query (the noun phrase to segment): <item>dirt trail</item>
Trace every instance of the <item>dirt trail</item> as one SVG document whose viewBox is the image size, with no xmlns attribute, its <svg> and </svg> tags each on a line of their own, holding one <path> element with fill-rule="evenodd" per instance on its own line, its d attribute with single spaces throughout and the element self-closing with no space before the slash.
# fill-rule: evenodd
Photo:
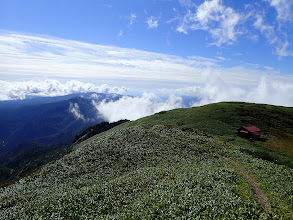
<svg viewBox="0 0 293 220">
<path fill-rule="evenodd" d="M 241 165 L 229 158 L 227 158 L 225 157 L 226 160 L 233 164 L 235 168 L 241 172 L 245 177 L 251 186 L 252 186 L 254 194 L 256 199 L 262 206 L 267 212 L 271 213 L 271 211 L 270 207 L 268 203 L 268 199 L 256 181 Z"/>
</svg>

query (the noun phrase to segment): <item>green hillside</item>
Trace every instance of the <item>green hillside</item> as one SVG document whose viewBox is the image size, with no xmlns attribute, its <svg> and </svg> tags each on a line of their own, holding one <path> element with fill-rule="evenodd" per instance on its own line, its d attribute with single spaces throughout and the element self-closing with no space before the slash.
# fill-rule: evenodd
<svg viewBox="0 0 293 220">
<path fill-rule="evenodd" d="M 275 106 L 262 104 L 244 103 L 230 102 L 228 103 L 221 103 L 211 104 L 204 106 L 185 109 L 177 109 L 166 112 L 161 112 L 152 116 L 143 118 L 126 125 L 128 126 L 141 125 L 147 127 L 151 127 L 157 124 L 161 124 L 170 127 L 175 127 L 184 130 L 192 131 L 196 129 L 200 131 L 217 137 L 226 142 L 229 142 L 237 146 L 241 146 L 242 150 L 252 155 L 277 163 L 286 165 L 293 168 L 293 108 Z M 260 141 L 251 143 L 244 139 L 237 136 L 237 129 L 243 126 L 256 126 L 267 134 L 261 136 L 266 139 L 264 142 Z"/>
<path fill-rule="evenodd" d="M 175 218 L 226 219 L 264 219 L 268 218 L 289 219 L 293 217 L 293 179 L 292 158 L 289 154 L 292 134 L 292 109 L 280 107 L 240 103 L 219 103 L 196 108 L 175 110 L 161 113 L 132 122 L 128 122 L 89 139 L 75 146 L 75 150 L 56 161 L 45 166 L 34 174 L 0 190 L 0 219 L 48 219 L 57 218 L 64 219 L 87 218 L 110 219 L 171 219 Z M 235 129 L 244 125 L 255 125 L 268 132 L 267 142 L 253 142 L 235 137 Z M 258 184 L 266 196 L 269 210 L 262 206 L 255 197 L 253 189 L 241 171 L 235 167 L 234 161 L 250 174 Z M 281 148 L 277 148 L 272 144 L 274 140 L 281 140 L 288 144 Z M 269 161 L 279 156 L 282 164 L 277 161 Z M 266 152 L 268 158 L 262 158 Z M 278 118 L 273 121 L 273 114 Z"/>
</svg>

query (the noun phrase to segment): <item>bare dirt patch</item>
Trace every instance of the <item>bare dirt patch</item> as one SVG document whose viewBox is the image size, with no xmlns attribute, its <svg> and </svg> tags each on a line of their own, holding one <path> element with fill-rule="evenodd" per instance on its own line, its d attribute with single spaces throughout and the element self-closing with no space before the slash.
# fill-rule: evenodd
<svg viewBox="0 0 293 220">
<path fill-rule="evenodd" d="M 253 189 L 254 195 L 256 199 L 262 206 L 267 212 L 271 213 L 271 211 L 270 207 L 268 203 L 268 199 L 254 178 L 239 164 L 233 160 L 225 157 L 226 160 L 230 162 L 233 166 L 243 174 Z"/>
</svg>

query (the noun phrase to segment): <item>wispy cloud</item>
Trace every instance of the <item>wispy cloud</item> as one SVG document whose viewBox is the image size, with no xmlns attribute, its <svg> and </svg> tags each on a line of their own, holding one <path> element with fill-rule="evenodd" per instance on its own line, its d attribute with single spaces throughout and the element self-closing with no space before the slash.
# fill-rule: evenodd
<svg viewBox="0 0 293 220">
<path fill-rule="evenodd" d="M 110 46 L 96 45 L 74 41 L 47 37 L 33 36 L 11 33 L 2 33 L 0 36 L 0 75 L 10 77 L 16 76 L 17 78 L 26 76 L 41 77 L 45 76 L 49 78 L 86 79 L 115 80 L 123 78 L 129 80 L 133 79 L 148 80 L 176 80 L 185 81 L 186 77 L 195 80 L 194 71 L 191 61 L 180 57 L 131 49 Z M 183 72 L 181 77 L 172 73 Z"/>
<path fill-rule="evenodd" d="M 130 25 L 132 25 L 135 21 L 137 17 L 133 12 L 130 16 L 129 26 Z"/>
<path fill-rule="evenodd" d="M 229 59 L 230 58 L 226 58 L 221 56 L 217 56 L 216 58 L 222 61 L 228 61 Z"/>
<path fill-rule="evenodd" d="M 146 23 L 148 24 L 148 28 L 151 29 L 157 28 L 158 26 L 158 20 L 154 17 L 152 16 L 148 18 L 147 19 Z"/>
<path fill-rule="evenodd" d="M 263 0 L 269 2 L 270 5 L 275 8 L 275 9 L 277 13 L 277 19 L 281 22 L 286 22 L 288 21 L 293 22 L 293 1 L 291 0 Z"/>
<path fill-rule="evenodd" d="M 239 53 L 235 53 L 232 55 L 237 56 L 243 56 L 245 54 L 241 53 L 237 52 Z"/>
<path fill-rule="evenodd" d="M 190 8 L 195 6 L 195 4 L 191 1 L 193 0 L 178 0 L 180 5 L 186 7 Z M 173 9 L 175 12 L 174 8 Z"/>
<path fill-rule="evenodd" d="M 280 57 L 289 56 L 293 56 L 293 50 L 291 42 L 292 37 L 291 32 L 292 28 L 287 27 L 292 27 L 293 19 L 293 0 L 263 0 L 261 3 L 257 2 L 243 5 L 243 8 L 239 7 L 238 6 L 237 11 L 230 7 L 224 5 L 224 0 L 207 0 L 198 5 L 188 0 L 178 0 L 181 6 L 186 8 L 185 13 L 170 20 L 171 21 L 179 21 L 176 30 L 181 33 L 188 34 L 193 31 L 201 30 L 208 32 L 212 39 L 208 44 L 218 46 L 235 44 L 243 35 L 255 42 L 257 42 L 262 34 L 266 38 L 273 49 L 273 53 Z M 276 16 L 274 17 L 270 11 L 270 8 L 276 10 Z M 255 30 L 261 32 L 256 34 Z"/>
<path fill-rule="evenodd" d="M 293 55 L 293 51 L 288 50 L 290 45 L 289 46 L 288 38 L 286 34 L 286 31 L 283 31 L 283 26 L 280 24 L 284 23 L 284 20 L 279 18 L 278 19 L 279 26 L 274 23 L 268 21 L 266 12 L 259 9 L 255 9 L 252 5 L 251 10 L 248 18 L 252 19 L 254 21 L 253 23 L 253 27 L 257 30 L 259 30 L 262 35 L 266 38 L 269 44 L 273 46 L 274 50 L 274 53 L 281 57 Z M 258 40 L 258 36 L 256 36 L 255 40 Z"/>
<path fill-rule="evenodd" d="M 81 114 L 80 109 L 78 103 L 71 103 L 70 101 L 69 112 L 73 114 L 74 117 L 78 120 L 86 121 L 87 119 L 83 116 L 85 115 Z"/>
<path fill-rule="evenodd" d="M 261 33 L 265 35 L 268 40 L 269 38 L 269 40 L 271 44 L 275 43 L 276 39 L 274 27 L 275 26 L 269 25 L 264 24 L 264 20 L 263 16 L 258 13 L 259 14 L 255 14 L 255 23 L 254 21 L 253 26 L 257 29 L 261 31 Z"/>
<path fill-rule="evenodd" d="M 277 82 L 284 82 L 293 84 L 292 78 L 281 74 L 272 74 L 272 71 L 259 65 L 257 66 L 251 66 L 244 64 L 227 68 L 220 65 L 223 60 L 221 57 L 211 59 L 198 56 L 182 57 L 111 46 L 95 45 L 81 42 L 54 38 L 45 36 L 33 36 L 14 33 L 1 32 L 0 35 L 0 79 L 10 79 L 10 81 L 1 81 L 1 85 L 0 95 L 2 100 L 11 99 L 18 97 L 23 98 L 30 95 L 47 95 L 67 94 L 74 92 L 91 91 L 102 92 L 107 91 L 100 86 L 103 82 L 112 86 L 106 86 L 109 92 L 116 85 L 116 92 L 126 91 L 126 88 L 120 88 L 122 85 L 130 89 L 141 92 L 146 91 L 158 91 L 163 88 L 169 89 L 181 87 L 183 88 L 203 85 L 213 79 L 212 74 L 217 75 L 223 82 L 236 87 L 242 87 L 256 85 L 264 76 Z M 30 81 L 24 81 L 28 78 L 33 78 L 38 79 L 51 79 L 67 81 L 70 85 L 48 81 L 40 82 L 40 80 Z M 89 82 L 91 85 L 85 84 L 80 85 L 78 81 Z M 206 80 L 206 75 L 211 78 Z"/>
<path fill-rule="evenodd" d="M 291 47 L 292 48 L 292 45 L 289 44 L 289 42 L 286 36 L 284 37 L 286 38 L 282 40 L 284 41 L 278 41 L 278 44 L 276 48 L 276 54 L 277 54 L 281 57 L 289 56 L 293 56 L 293 49 L 290 49 L 289 48 L 290 45 Z"/>
<path fill-rule="evenodd" d="M 37 96 L 50 97 L 66 95 L 76 93 L 94 92 L 103 93 L 114 93 L 121 94 L 126 92 L 128 88 L 122 87 L 111 87 L 105 84 L 98 86 L 91 83 L 84 83 L 79 81 L 73 80 L 68 81 L 63 83 L 57 80 L 53 80 L 45 79 L 47 80 L 31 81 L 33 80 L 27 81 L 6 81 L 0 80 L 0 100 L 7 100 L 24 99 L 30 96 Z"/>
<path fill-rule="evenodd" d="M 122 37 L 124 33 L 124 31 L 122 30 L 120 30 L 117 36 L 120 37 Z"/>
<path fill-rule="evenodd" d="M 293 51 L 292 44 L 290 44 L 290 39 L 292 39 L 292 35 L 290 34 L 292 30 L 293 16 L 293 2 L 290 0 L 264 0 L 261 5 L 257 3 L 251 4 L 246 5 L 246 15 L 244 20 L 244 24 L 249 24 L 252 20 L 252 27 L 259 31 L 267 40 L 270 45 L 272 46 L 274 54 L 278 55 L 280 58 L 286 56 L 293 56 Z M 251 35 L 251 40 L 258 41 L 259 37 L 258 35 L 249 30 L 246 31 Z M 277 13 L 272 13 L 272 10 L 276 12 Z"/>
<path fill-rule="evenodd" d="M 257 4 L 249 5 L 246 7 L 250 10 L 246 17 L 248 21 L 253 19 L 253 27 L 261 32 L 262 35 L 266 38 L 268 42 L 273 48 L 274 54 L 278 55 L 280 58 L 286 56 L 292 56 L 293 54 L 292 46 L 289 42 L 291 36 L 287 34 L 291 29 L 287 27 L 292 27 L 293 19 L 293 2 L 290 0 L 262 0 L 268 3 L 268 5 L 276 11 L 276 16 L 277 17 L 273 18 L 269 11 L 264 9 L 266 7 L 261 7 Z M 260 38 L 256 35 L 253 35 L 255 39 Z"/>
<path fill-rule="evenodd" d="M 173 94 L 181 96 L 187 95 L 190 96 L 195 96 L 199 93 L 200 87 L 201 86 L 192 86 L 190 87 L 179 88 L 173 89 L 169 89 L 163 88 L 165 89 L 160 89 L 159 92 L 165 94 Z"/>
<path fill-rule="evenodd" d="M 194 56 L 187 58 L 143 51 L 139 50 L 115 47 L 111 46 L 96 45 L 74 41 L 47 37 L 33 36 L 11 33 L 2 33 L 0 36 L 0 76 L 19 79 L 26 77 L 40 77 L 89 80 L 91 79 L 104 80 L 111 80 L 120 85 L 121 79 L 129 81 L 133 80 L 146 81 L 154 81 L 164 83 L 173 82 L 182 83 L 189 82 L 201 83 L 200 73 L 206 68 L 217 64 L 216 60 L 207 59 Z M 217 67 L 217 71 L 223 72 L 223 78 L 229 80 L 229 73 L 233 69 L 228 69 L 221 71 L 221 67 Z M 244 71 L 249 74 L 249 70 Z M 182 74 L 178 75 L 179 71 Z"/>
</svg>

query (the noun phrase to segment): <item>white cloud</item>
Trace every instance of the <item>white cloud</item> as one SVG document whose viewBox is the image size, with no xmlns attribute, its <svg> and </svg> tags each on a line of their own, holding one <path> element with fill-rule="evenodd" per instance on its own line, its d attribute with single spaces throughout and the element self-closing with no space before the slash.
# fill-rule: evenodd
<svg viewBox="0 0 293 220">
<path fill-rule="evenodd" d="M 281 57 L 293 55 L 293 51 L 291 43 L 292 36 L 293 8 L 293 0 L 266 0 L 249 4 L 244 4 L 242 8 L 237 6 L 237 11 L 230 7 L 225 6 L 223 0 L 205 0 L 202 4 L 196 5 L 188 0 L 179 0 L 180 5 L 189 9 L 182 15 L 169 20 L 172 21 L 180 21 L 176 28 L 177 31 L 186 34 L 192 31 L 200 30 L 208 32 L 213 39 L 212 43 L 208 44 L 219 46 L 233 44 L 238 41 L 240 36 L 246 35 L 247 38 L 257 43 L 260 38 L 259 34 L 254 32 L 256 28 L 267 40 L 269 44 L 274 48 L 273 53 Z M 274 13 L 271 13 L 270 8 L 266 7 L 269 5 L 276 11 L 276 15 L 274 18 Z"/>
<path fill-rule="evenodd" d="M 217 56 L 216 58 L 222 61 L 227 61 L 231 59 L 220 56 Z"/>
<path fill-rule="evenodd" d="M 11 78 L 36 77 L 41 77 L 45 76 L 49 78 L 82 79 L 116 80 L 119 84 L 123 78 L 128 81 L 132 79 L 149 80 L 165 80 L 167 81 L 180 79 L 181 82 L 187 77 L 191 80 L 196 78 L 194 75 L 194 70 L 190 61 L 181 57 L 130 49 L 111 46 L 96 45 L 74 41 L 44 37 L 32 36 L 8 33 L 0 33 L 0 75 Z M 183 72 L 182 76 L 178 77 L 178 72 Z"/>
<path fill-rule="evenodd" d="M 275 9 L 277 13 L 277 19 L 281 22 L 288 21 L 293 22 L 293 1 L 291 0 L 264 0 L 268 2 L 269 2 L 270 5 L 275 8 Z"/>
<path fill-rule="evenodd" d="M 243 56 L 245 54 L 241 53 L 237 52 L 239 53 L 235 53 L 232 55 L 237 56 Z"/>
<path fill-rule="evenodd" d="M 262 77 L 257 84 L 253 85 L 243 86 L 236 86 L 232 84 L 225 83 L 222 79 L 220 75 L 207 71 L 204 75 L 205 79 L 205 83 L 203 83 L 197 91 L 196 96 L 201 100 L 193 105 L 196 106 L 211 103 L 226 101 L 239 101 L 261 103 L 277 105 L 286 106 L 293 106 L 293 86 L 292 82 L 287 82 L 283 80 L 279 79 L 279 80 L 266 77 Z"/>
<path fill-rule="evenodd" d="M 169 98 L 166 100 L 160 100 L 156 94 L 145 93 L 140 97 L 129 97 L 125 96 L 117 101 L 103 101 L 99 103 L 93 102 L 93 104 L 101 116 L 107 121 L 113 122 L 122 119 L 134 120 L 165 110 L 169 110 L 177 108 L 190 107 L 188 106 L 184 106 L 183 99 L 178 96 L 186 95 L 197 98 L 199 101 L 190 104 L 194 106 L 199 106 L 211 103 L 227 101 L 239 101 L 261 103 L 285 106 L 293 106 L 293 86 L 292 79 L 290 83 L 285 81 L 280 77 L 278 80 L 266 77 L 260 78 L 258 83 L 246 86 L 238 86 L 234 84 L 226 83 L 218 73 L 211 71 L 205 71 L 202 75 L 203 81 L 202 85 L 175 89 L 164 89 L 158 90 L 159 94 L 170 94 Z"/>
<path fill-rule="evenodd" d="M 254 21 L 253 23 L 253 27 L 261 32 L 265 37 L 270 45 L 274 48 L 274 53 L 280 57 L 289 56 L 293 56 L 293 51 L 290 47 L 288 37 L 291 38 L 289 34 L 292 24 L 289 24 L 293 22 L 293 1 L 289 0 L 262 0 L 268 2 L 271 7 L 274 8 L 278 15 L 274 18 L 271 14 L 270 15 L 268 10 L 265 10 L 263 6 L 260 8 L 258 4 L 252 5 L 248 5 L 250 10 L 246 17 L 249 21 L 249 18 Z M 256 35 L 252 35 L 254 39 L 260 38 Z"/>
<path fill-rule="evenodd" d="M 182 95 L 180 96 L 185 95 L 191 95 L 195 96 L 199 93 L 200 87 L 198 86 L 190 86 L 192 87 L 188 87 L 173 89 L 169 89 L 163 88 L 165 89 L 160 89 L 159 92 L 165 94 L 171 94 Z"/>
<path fill-rule="evenodd" d="M 148 28 L 153 29 L 153 28 L 157 28 L 158 26 L 158 20 L 154 17 L 152 16 L 148 18 L 147 19 L 146 23 L 148 24 Z"/>
<path fill-rule="evenodd" d="M 264 23 L 264 19 L 262 15 L 258 14 L 256 14 L 255 17 L 256 19 L 253 25 L 256 29 L 260 30 L 262 34 L 264 34 L 267 39 L 268 39 L 270 44 L 272 44 L 276 43 L 277 40 L 276 35 L 274 28 L 274 26 L 265 25 Z"/>
<path fill-rule="evenodd" d="M 159 99 L 156 95 L 148 93 L 144 93 L 141 97 L 123 97 L 117 101 L 105 102 L 105 101 L 98 103 L 93 102 L 93 103 L 97 110 L 103 117 L 106 121 L 113 122 L 118 120 L 123 119 L 135 120 L 161 111 L 184 107 L 182 98 L 171 95 L 167 100 L 163 101 Z"/>
<path fill-rule="evenodd" d="M 177 31 L 187 34 L 189 30 L 201 30 L 208 31 L 216 41 L 213 44 L 220 46 L 223 44 L 231 44 L 235 42 L 237 38 L 238 32 L 236 28 L 240 21 L 241 15 L 233 10 L 232 8 L 224 6 L 222 0 L 213 0 L 209 1 L 205 1 L 200 5 L 197 8 L 195 12 L 188 10 L 181 22 L 181 24 L 177 27 Z"/>
<path fill-rule="evenodd" d="M 235 86 L 256 85 L 262 77 L 267 76 L 273 80 L 278 76 L 271 75 L 271 71 L 257 66 L 249 66 L 245 65 L 226 68 L 220 66 L 221 58 L 210 59 L 198 56 L 183 57 L 110 46 L 97 45 L 74 41 L 49 37 L 32 36 L 20 34 L 0 32 L 0 79 L 10 79 L 10 81 L 1 81 L 1 86 L 0 95 L 2 100 L 8 99 L 21 98 L 31 95 L 61 95 L 73 92 L 89 91 L 93 90 L 97 92 L 112 92 L 121 93 L 127 90 L 116 85 L 122 85 L 135 90 L 141 94 L 142 91 L 152 91 L 164 88 L 169 88 L 188 87 L 201 84 L 206 83 L 202 75 L 207 70 L 219 75 L 222 81 L 228 84 Z M 25 81 L 25 79 L 61 79 L 76 82 L 71 85 L 47 81 Z M 99 86 L 93 85 L 93 82 L 107 83 L 116 86 L 115 88 L 107 86 Z M 81 78 L 83 82 L 90 82 L 91 86 L 87 84 L 80 86 L 76 81 L 80 80 Z M 292 83 L 292 78 L 283 75 L 283 80 Z M 57 88 L 53 91 L 46 88 Z"/>
<path fill-rule="evenodd" d="M 124 33 L 123 30 L 120 30 L 117 36 L 120 37 L 122 37 Z"/>
<path fill-rule="evenodd" d="M 276 54 L 280 56 L 280 57 L 289 56 L 293 56 L 293 50 L 291 49 L 289 49 L 289 42 L 286 36 L 285 39 L 280 40 L 279 39 L 278 44 L 276 48 Z"/>
<path fill-rule="evenodd" d="M 133 12 L 130 16 L 129 26 L 130 25 L 132 25 L 133 24 L 137 17 Z"/>
<path fill-rule="evenodd" d="M 179 0 L 179 4 L 182 6 L 190 8 L 194 6 L 194 3 L 190 0 Z M 173 7 L 173 11 L 176 11 L 175 7 L 174 9 Z"/>
<path fill-rule="evenodd" d="M 65 95 L 75 93 L 95 92 L 102 93 L 115 93 L 122 94 L 128 90 L 124 87 L 109 87 L 108 85 L 104 84 L 97 86 L 91 83 L 85 83 L 74 80 L 67 81 L 66 83 L 62 83 L 57 80 L 51 80 L 47 79 L 42 81 L 23 81 L 19 82 L 15 81 L 6 81 L 0 80 L 0 101 L 5 100 L 24 99 L 29 96 L 50 96 L 52 97 Z"/>
<path fill-rule="evenodd" d="M 196 56 L 189 56 L 188 58 L 193 61 L 194 61 L 194 64 L 198 66 L 204 66 L 206 67 L 217 66 L 217 64 L 219 61 L 218 59 L 204 58 L 206 57 Z"/>
<path fill-rule="evenodd" d="M 78 103 L 71 103 L 70 101 L 69 112 L 72 113 L 74 117 L 78 120 L 80 119 L 81 120 L 86 121 L 85 117 L 81 114 L 80 109 Z"/>
</svg>

